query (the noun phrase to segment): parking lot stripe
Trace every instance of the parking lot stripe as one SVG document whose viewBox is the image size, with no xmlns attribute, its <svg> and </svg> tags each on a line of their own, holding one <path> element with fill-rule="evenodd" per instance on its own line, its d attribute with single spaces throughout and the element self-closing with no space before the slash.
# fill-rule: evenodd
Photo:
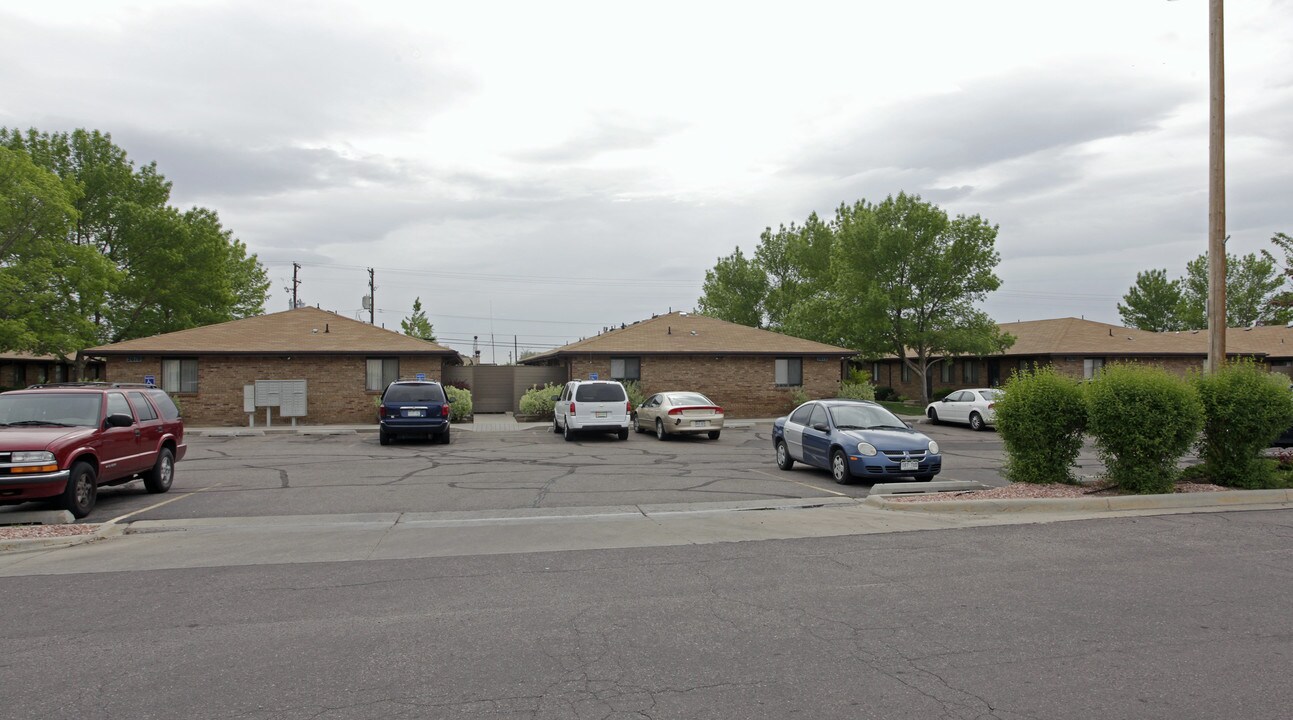
<svg viewBox="0 0 1293 720">
<path fill-rule="evenodd" d="M 806 483 L 780 476 L 775 475 L 756 469 L 752 471 L 774 479 L 787 481 L 796 484 L 833 495 L 848 497 L 846 493 L 839 492 L 819 487 Z"/>
<path fill-rule="evenodd" d="M 177 495 L 168 499 L 152 505 L 120 516 L 109 520 L 102 524 L 108 525 L 115 524 L 128 518 L 171 503 L 183 499 L 196 493 L 212 489 L 221 485 L 221 482 L 217 484 L 190 492 Z"/>
</svg>

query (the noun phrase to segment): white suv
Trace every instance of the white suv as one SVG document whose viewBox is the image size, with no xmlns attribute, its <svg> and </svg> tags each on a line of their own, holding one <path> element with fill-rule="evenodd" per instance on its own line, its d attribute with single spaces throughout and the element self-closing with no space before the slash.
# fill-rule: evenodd
<svg viewBox="0 0 1293 720">
<path fill-rule="evenodd" d="M 555 403 L 553 432 L 563 434 L 566 441 L 573 441 L 575 432 L 615 432 L 620 440 L 628 440 L 632 407 L 623 385 L 616 381 L 589 380 L 581 381 L 569 381 Z"/>
</svg>

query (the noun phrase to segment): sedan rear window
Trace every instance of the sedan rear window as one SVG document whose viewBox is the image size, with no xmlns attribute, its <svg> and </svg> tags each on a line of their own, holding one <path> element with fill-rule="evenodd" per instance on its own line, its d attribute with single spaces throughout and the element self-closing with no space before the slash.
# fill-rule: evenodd
<svg viewBox="0 0 1293 720">
<path fill-rule="evenodd" d="M 393 384 L 388 387 L 383 402 L 445 402 L 445 395 L 440 385 L 427 383 L 429 384 Z"/>
<path fill-rule="evenodd" d="M 627 400 L 623 387 L 617 384 L 605 383 L 587 384 L 578 386 L 575 398 L 576 402 L 623 402 Z"/>
<path fill-rule="evenodd" d="M 711 400 L 702 395 L 694 393 L 681 393 L 669 395 L 669 398 L 672 405 L 677 406 L 689 405 L 706 406 L 715 404 Z"/>
</svg>

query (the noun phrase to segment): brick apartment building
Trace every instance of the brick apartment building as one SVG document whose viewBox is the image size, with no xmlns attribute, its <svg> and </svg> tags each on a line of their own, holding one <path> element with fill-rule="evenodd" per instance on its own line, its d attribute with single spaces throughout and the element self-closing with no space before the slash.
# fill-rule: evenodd
<svg viewBox="0 0 1293 720">
<path fill-rule="evenodd" d="M 150 379 L 174 396 L 190 426 L 237 426 L 249 424 L 244 388 L 259 381 L 305 381 L 304 414 L 295 421 L 304 424 L 347 424 L 376 422 L 376 402 L 387 383 L 398 378 L 424 377 L 439 380 L 445 366 L 462 363 L 457 351 L 316 308 L 301 308 L 91 348 L 80 354 L 105 360 L 104 379 L 115 382 L 144 382 Z M 269 407 L 273 424 L 287 424 L 282 408 Z M 266 422 L 266 407 L 260 406 L 254 411 L 256 425 Z"/>
<path fill-rule="evenodd" d="M 522 364 L 563 366 L 567 380 L 596 378 L 638 382 L 646 394 L 675 390 L 690 390 L 702 392 L 724 408 L 730 418 L 778 417 L 793 408 L 796 390 L 812 398 L 836 397 L 847 361 L 855 351 L 694 314 L 674 312 L 617 329 L 522 360 Z"/>
</svg>

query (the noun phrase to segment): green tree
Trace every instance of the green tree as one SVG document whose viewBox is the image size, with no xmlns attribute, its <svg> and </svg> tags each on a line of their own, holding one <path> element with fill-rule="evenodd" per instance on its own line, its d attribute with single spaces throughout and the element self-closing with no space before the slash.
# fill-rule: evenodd
<svg viewBox="0 0 1293 720">
<path fill-rule="evenodd" d="M 138 168 L 108 134 L 80 129 L 69 133 L 21 132 L 0 127 L 0 146 L 28 153 L 36 164 L 56 174 L 74 191 L 75 223 L 66 231 L 65 244 L 92 249 L 106 260 L 106 274 L 100 278 L 107 300 L 83 303 L 80 312 L 98 327 L 95 340 L 113 342 L 263 313 L 270 281 L 255 255 L 248 255 L 246 247 L 222 227 L 215 211 L 197 207 L 183 213 L 168 205 L 171 185 L 152 162 Z"/>
<path fill-rule="evenodd" d="M 1265 249 L 1261 251 L 1262 256 L 1275 264 L 1285 281 L 1286 287 L 1293 282 L 1293 237 L 1281 232 L 1277 232 L 1272 236 L 1271 241 L 1282 253 L 1283 261 L 1277 260 L 1271 252 Z M 1293 291 L 1282 289 L 1269 300 L 1273 312 L 1282 313 L 1293 313 Z"/>
<path fill-rule="evenodd" d="M 987 355 L 1001 352 L 1013 343 L 1013 337 L 1002 333 L 989 316 L 974 306 L 1001 285 L 994 271 L 1001 258 L 994 248 L 998 228 L 976 215 L 949 218 L 946 212 L 916 195 L 898 194 L 875 206 L 862 202 L 838 209 L 834 224 L 836 244 L 832 257 L 834 288 L 831 304 L 836 334 L 847 344 L 867 355 L 893 354 L 921 378 L 922 403 L 930 402 L 926 375 L 938 356 L 953 354 Z"/>
<path fill-rule="evenodd" d="M 1147 331 L 1160 332 L 1186 329 L 1177 314 L 1182 302 L 1181 280 L 1167 280 L 1166 269 L 1154 269 L 1137 273 L 1136 282 L 1123 297 L 1125 304 L 1119 303 L 1117 307 L 1122 321 L 1125 325 Z"/>
<path fill-rule="evenodd" d="M 413 305 L 413 314 L 408 318 L 401 321 L 402 330 L 407 335 L 436 343 L 433 327 L 429 321 L 420 301 L 420 297 L 417 297 Z"/>
<path fill-rule="evenodd" d="M 1272 303 L 1279 295 L 1285 279 L 1279 273 L 1273 258 L 1252 253 L 1239 257 L 1227 253 L 1226 270 L 1226 322 L 1228 327 L 1246 327 L 1256 323 L 1269 324 L 1286 322 L 1291 316 L 1289 310 Z M 1205 329 L 1207 325 L 1207 309 L 1208 287 L 1207 258 L 1205 253 L 1187 264 L 1186 274 L 1181 281 L 1181 304 L 1177 314 L 1182 329 Z"/>
<path fill-rule="evenodd" d="M 76 190 L 49 171 L 37 166 L 26 152 L 0 147 L 0 349 L 64 355 L 86 346 L 95 338 L 95 328 L 84 310 L 100 305 L 112 268 L 94 249 L 69 244 L 66 239 L 78 216 L 73 204 Z"/>
<path fill-rule="evenodd" d="M 753 260 L 746 258 L 739 247 L 731 255 L 719 259 L 714 268 L 707 270 L 702 295 L 697 304 L 697 309 L 701 314 L 752 327 L 762 327 L 764 323 L 763 304 L 768 292 L 768 280 L 766 272 Z"/>
</svg>

